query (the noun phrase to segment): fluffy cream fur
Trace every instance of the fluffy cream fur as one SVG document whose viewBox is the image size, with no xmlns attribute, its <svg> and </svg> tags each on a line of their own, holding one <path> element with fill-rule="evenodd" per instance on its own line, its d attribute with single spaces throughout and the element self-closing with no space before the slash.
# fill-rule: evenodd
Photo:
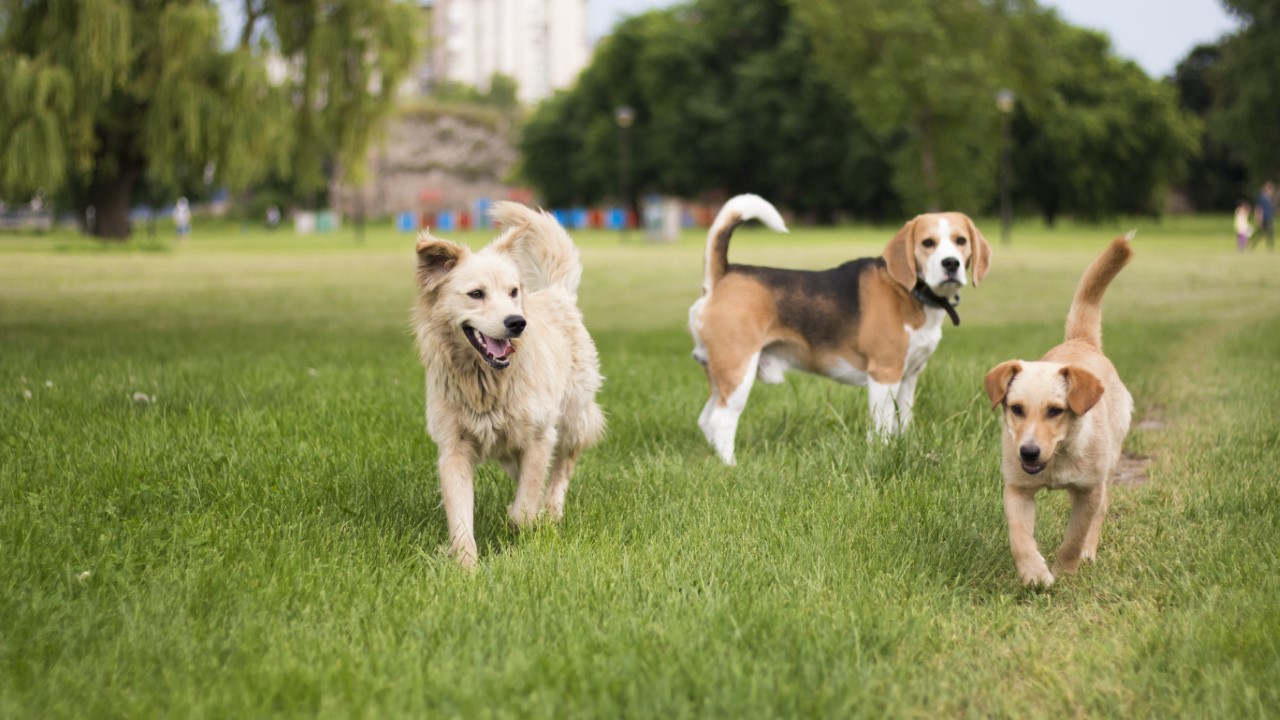
<svg viewBox="0 0 1280 720">
<path fill-rule="evenodd" d="M 576 247 L 551 216 L 513 203 L 499 203 L 492 214 L 504 233 L 478 253 L 423 233 L 418 242 L 418 298 L 415 311 L 416 341 L 426 373 L 426 415 L 428 432 L 438 446 L 441 493 L 449 528 L 451 553 L 463 567 L 473 568 L 478 557 L 474 533 L 473 473 L 478 462 L 496 459 L 517 483 L 516 496 L 507 513 L 511 521 L 522 528 L 544 515 L 554 520 L 563 516 L 566 491 L 579 455 L 603 436 L 605 420 L 594 399 L 602 383 L 597 353 L 575 302 L 581 267 Z"/>
</svg>

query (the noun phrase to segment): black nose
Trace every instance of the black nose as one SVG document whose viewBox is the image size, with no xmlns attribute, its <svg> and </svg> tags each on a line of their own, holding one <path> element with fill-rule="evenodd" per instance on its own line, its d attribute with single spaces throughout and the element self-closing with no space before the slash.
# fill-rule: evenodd
<svg viewBox="0 0 1280 720">
<path fill-rule="evenodd" d="M 521 316 L 515 314 L 504 319 L 504 325 L 510 334 L 517 337 L 523 332 L 527 324 L 526 320 Z"/>
<path fill-rule="evenodd" d="M 1019 453 L 1023 461 L 1028 462 L 1034 462 L 1040 457 L 1040 449 L 1036 444 L 1023 444 L 1019 449 Z"/>
<path fill-rule="evenodd" d="M 942 260 L 942 267 L 950 274 L 954 274 L 959 270 L 960 262 L 957 258 L 949 257 Z"/>
</svg>

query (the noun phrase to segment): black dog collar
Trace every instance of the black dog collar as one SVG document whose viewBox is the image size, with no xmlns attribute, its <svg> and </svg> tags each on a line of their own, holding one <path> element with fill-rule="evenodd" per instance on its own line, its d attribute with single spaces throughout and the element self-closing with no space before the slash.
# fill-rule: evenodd
<svg viewBox="0 0 1280 720">
<path fill-rule="evenodd" d="M 918 282 L 912 292 L 913 297 L 927 307 L 942 308 L 956 327 L 960 325 L 960 319 L 954 307 L 960 303 L 960 296 L 956 295 L 953 303 L 938 295 L 924 282 Z"/>
</svg>

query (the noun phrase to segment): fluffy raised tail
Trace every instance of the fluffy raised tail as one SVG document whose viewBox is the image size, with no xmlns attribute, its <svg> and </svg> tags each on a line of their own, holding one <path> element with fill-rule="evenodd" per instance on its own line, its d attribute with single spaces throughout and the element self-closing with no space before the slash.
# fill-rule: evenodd
<svg viewBox="0 0 1280 720">
<path fill-rule="evenodd" d="M 1113 240 L 1100 256 L 1093 261 L 1084 273 L 1078 286 L 1066 322 L 1065 341 L 1081 340 L 1101 349 L 1101 315 L 1102 299 L 1110 283 L 1129 262 L 1133 255 L 1130 243 L 1135 231 L 1130 232 Z"/>
<path fill-rule="evenodd" d="M 730 239 L 736 226 L 748 220 L 757 219 L 774 231 L 786 233 L 788 231 L 779 213 L 769 202 L 754 194 L 737 195 L 729 200 L 719 212 L 708 233 L 705 264 L 703 295 L 709 294 L 712 286 L 726 272 L 728 265 L 727 252 Z"/>
<path fill-rule="evenodd" d="M 504 234 L 491 244 L 495 251 L 508 254 L 518 266 L 527 291 L 535 291 L 546 287 L 559 286 L 575 297 L 581 279 L 582 269 L 578 251 L 565 230 L 553 217 L 544 211 L 535 210 L 518 203 L 504 201 L 496 203 L 489 214 L 497 225 L 505 230 Z"/>
</svg>

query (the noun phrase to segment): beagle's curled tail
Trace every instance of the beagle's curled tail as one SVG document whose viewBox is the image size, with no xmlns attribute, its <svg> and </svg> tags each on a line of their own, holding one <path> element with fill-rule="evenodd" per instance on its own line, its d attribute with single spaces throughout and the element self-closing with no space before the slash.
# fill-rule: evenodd
<svg viewBox="0 0 1280 720">
<path fill-rule="evenodd" d="M 716 217 L 708 233 L 706 252 L 703 291 L 704 296 L 708 295 L 712 287 L 727 271 L 728 263 L 727 255 L 729 242 L 735 227 L 748 220 L 758 220 L 774 231 L 785 233 L 788 231 L 779 213 L 769 202 L 754 194 L 744 194 L 733 197 L 725 204 Z"/>
<path fill-rule="evenodd" d="M 1101 350 L 1101 317 L 1102 299 L 1110 283 L 1129 262 L 1133 254 L 1130 244 L 1134 230 L 1112 241 L 1099 257 L 1095 259 L 1085 271 L 1077 288 L 1066 322 L 1065 341 L 1080 340 Z"/>
<path fill-rule="evenodd" d="M 558 285 L 575 298 L 581 278 L 582 268 L 578 251 L 567 233 L 554 217 L 544 211 L 530 208 L 518 203 L 502 201 L 494 204 L 489 215 L 504 232 L 493 244 L 496 250 L 510 255 L 517 265 L 528 292 Z"/>
</svg>

